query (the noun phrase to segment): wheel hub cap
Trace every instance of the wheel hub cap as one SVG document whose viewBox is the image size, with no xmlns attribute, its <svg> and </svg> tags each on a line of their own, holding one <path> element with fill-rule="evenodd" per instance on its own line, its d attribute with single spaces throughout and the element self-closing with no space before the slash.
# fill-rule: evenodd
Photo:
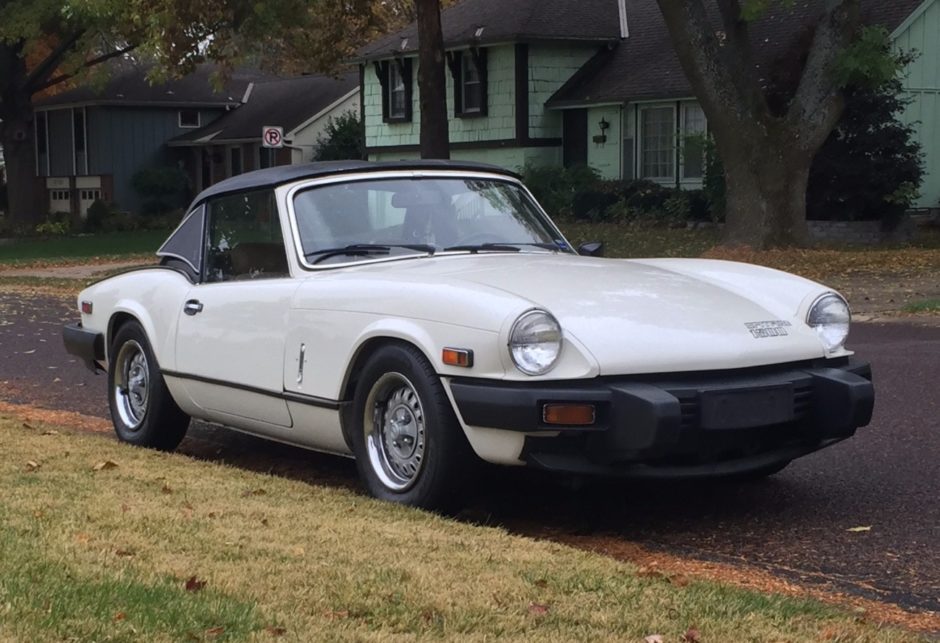
<svg viewBox="0 0 940 643">
<path fill-rule="evenodd" d="M 399 492 L 407 490 L 415 483 L 423 463 L 425 448 L 425 427 L 423 410 L 420 399 L 410 381 L 402 374 L 390 373 L 381 377 L 373 386 L 367 399 L 367 409 L 371 409 L 371 418 L 368 412 L 364 428 L 369 459 L 373 470 L 385 486 Z"/>
</svg>

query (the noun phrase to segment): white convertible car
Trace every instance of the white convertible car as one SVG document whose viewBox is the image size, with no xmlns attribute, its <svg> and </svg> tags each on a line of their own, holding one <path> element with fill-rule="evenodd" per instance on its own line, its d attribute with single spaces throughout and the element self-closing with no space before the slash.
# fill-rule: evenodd
<svg viewBox="0 0 940 643">
<path fill-rule="evenodd" d="M 159 250 L 160 263 L 107 278 L 80 293 L 81 322 L 64 328 L 65 347 L 95 369 L 106 368 L 112 420 L 120 440 L 166 450 L 178 446 L 192 417 L 298 446 L 355 457 L 365 487 L 377 498 L 440 509 L 459 499 L 478 461 L 589 475 L 664 477 L 753 477 L 774 474 L 794 459 L 847 438 L 871 419 L 874 397 L 870 369 L 843 347 L 850 325 L 850 310 L 842 296 L 817 283 L 772 269 L 730 262 L 692 259 L 599 259 L 599 243 L 573 248 L 513 173 L 490 166 L 470 163 L 419 161 L 394 163 L 345 162 L 271 168 L 222 181 L 198 196 L 184 220 Z"/>
</svg>

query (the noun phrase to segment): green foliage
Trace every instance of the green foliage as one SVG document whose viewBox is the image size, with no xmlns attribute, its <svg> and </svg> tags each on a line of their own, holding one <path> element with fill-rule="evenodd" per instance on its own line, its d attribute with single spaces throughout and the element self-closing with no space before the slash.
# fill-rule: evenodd
<svg viewBox="0 0 940 643">
<path fill-rule="evenodd" d="M 91 233 L 98 232 L 103 230 L 105 221 L 112 215 L 112 208 L 104 201 L 98 199 L 93 202 L 87 211 L 85 225 L 85 231 Z"/>
<path fill-rule="evenodd" d="M 324 131 L 317 139 L 317 148 L 314 158 L 317 161 L 352 160 L 361 160 L 366 158 L 362 124 L 355 112 L 350 111 L 341 115 L 335 119 L 331 117 Z"/>
<path fill-rule="evenodd" d="M 35 233 L 41 236 L 63 236 L 69 234 L 71 226 L 68 213 L 52 213 L 41 223 L 36 226 Z"/>
<path fill-rule="evenodd" d="M 918 197 L 917 187 L 923 177 L 922 156 L 912 127 L 901 122 L 898 118 L 907 103 L 901 97 L 901 82 L 895 79 L 875 89 L 856 87 L 846 89 L 846 107 L 840 122 L 819 151 L 811 169 L 807 198 L 807 214 L 809 219 L 832 220 L 880 220 L 892 226 Z"/>
<path fill-rule="evenodd" d="M 617 195 L 610 192 L 596 189 L 587 189 L 575 193 L 572 199 L 571 212 L 574 218 L 578 220 L 599 221 L 604 219 L 609 208 L 619 201 Z"/>
<path fill-rule="evenodd" d="M 572 214 L 574 196 L 578 192 L 597 188 L 600 181 L 599 174 L 593 169 L 586 166 L 579 166 L 571 168 L 543 165 L 534 165 L 528 164 L 522 170 L 523 180 L 529 189 L 547 212 L 552 216 L 567 216 Z"/>
<path fill-rule="evenodd" d="M 896 78 L 905 61 L 905 55 L 892 52 L 890 33 L 882 26 L 865 26 L 860 30 L 859 34 L 840 54 L 835 66 L 835 72 L 838 83 L 842 87 L 852 86 L 872 89 L 880 87 Z"/>
<path fill-rule="evenodd" d="M 188 178 L 181 168 L 176 165 L 141 169 L 131 177 L 131 184 L 134 190 L 143 198 L 142 213 L 146 215 L 158 215 L 183 206 L 191 195 Z"/>
</svg>

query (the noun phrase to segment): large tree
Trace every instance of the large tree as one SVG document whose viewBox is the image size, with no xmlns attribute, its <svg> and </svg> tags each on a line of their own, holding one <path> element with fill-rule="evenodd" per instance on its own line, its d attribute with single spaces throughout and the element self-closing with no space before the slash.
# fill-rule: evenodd
<svg viewBox="0 0 940 643">
<path fill-rule="evenodd" d="M 881 83 L 895 74 L 894 59 L 884 54 L 886 33 L 860 27 L 859 0 L 820 0 L 810 4 L 819 10 L 802 68 L 787 100 L 774 105 L 769 100 L 756 64 L 758 60 L 751 36 L 751 23 L 776 4 L 783 11 L 792 3 L 787 0 L 657 0 L 666 22 L 675 51 L 707 117 L 718 153 L 724 165 L 727 188 L 726 241 L 730 243 L 763 247 L 806 242 L 806 196 L 809 171 L 814 157 L 837 123 L 844 107 L 843 88 L 852 83 Z M 708 9 L 717 5 L 720 26 L 716 28 Z"/>
<path fill-rule="evenodd" d="M 109 59 L 132 54 L 157 64 L 154 74 L 183 75 L 205 60 L 218 62 L 222 71 L 249 60 L 280 71 L 333 70 L 369 38 L 414 18 L 411 0 L 271 0 L 260 3 L 253 0 L 219 0 L 215 2 L 193 2 L 189 0 L 99 0 L 93 3 L 76 0 L 0 0 L 0 144 L 4 149 L 9 190 L 9 212 L 13 221 L 32 224 L 43 214 L 35 198 L 35 164 L 33 98 L 66 82 L 83 80 L 83 75 Z"/>
<path fill-rule="evenodd" d="M 419 38 L 419 56 L 418 81 L 420 113 L 420 150 L 422 158 L 443 159 L 449 158 L 449 143 L 448 120 L 446 100 L 446 84 L 445 55 L 440 15 L 441 7 L 440 0 L 415 0 Z"/>
</svg>

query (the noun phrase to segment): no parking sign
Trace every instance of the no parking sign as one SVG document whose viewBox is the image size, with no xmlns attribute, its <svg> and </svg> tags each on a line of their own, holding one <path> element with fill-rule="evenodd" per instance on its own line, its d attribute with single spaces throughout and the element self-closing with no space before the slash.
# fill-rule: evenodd
<svg viewBox="0 0 940 643">
<path fill-rule="evenodd" d="M 276 126 L 263 126 L 262 131 L 262 145 L 266 148 L 283 148 L 283 128 Z"/>
</svg>

